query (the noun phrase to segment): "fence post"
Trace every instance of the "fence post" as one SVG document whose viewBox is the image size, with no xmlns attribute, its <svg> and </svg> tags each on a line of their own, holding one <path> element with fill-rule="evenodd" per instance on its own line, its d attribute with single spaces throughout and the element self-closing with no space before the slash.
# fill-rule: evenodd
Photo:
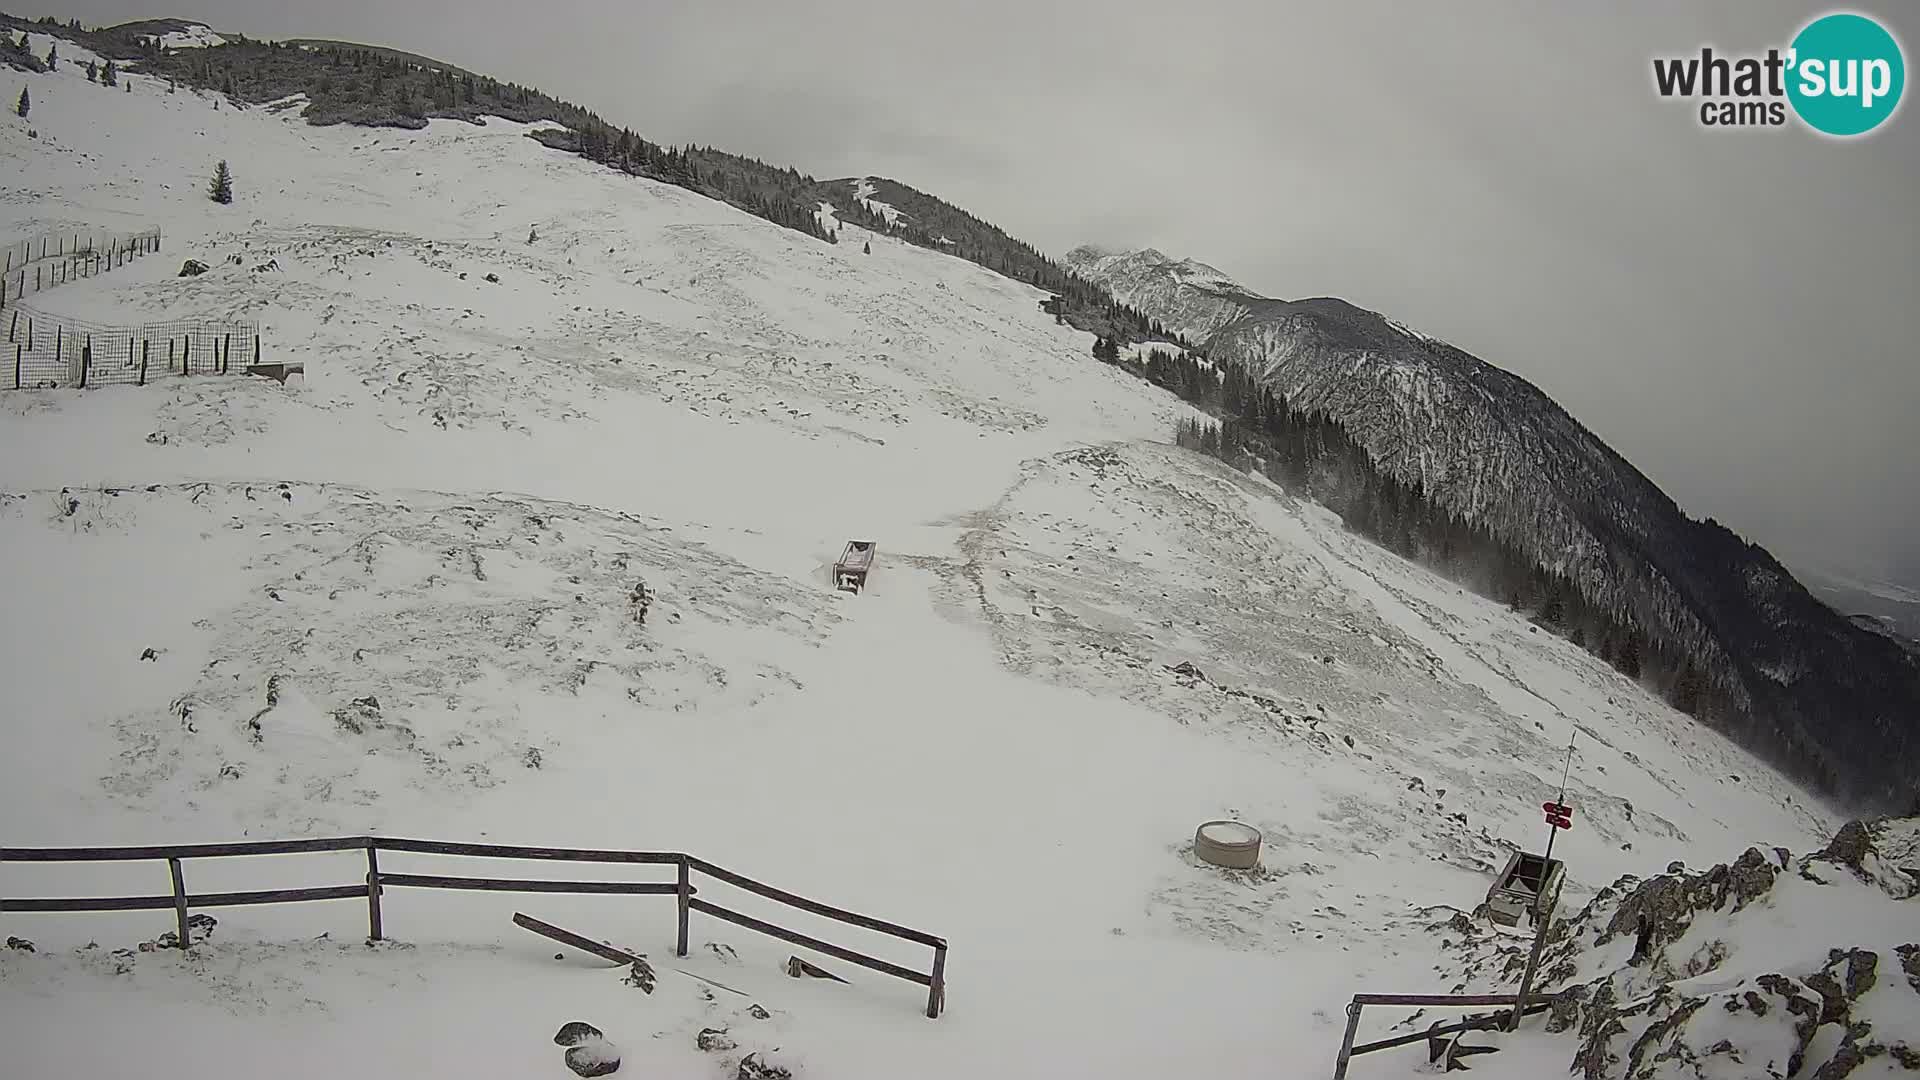
<svg viewBox="0 0 1920 1080">
<path fill-rule="evenodd" d="M 23 345 L 16 342 L 16 353 L 14 371 L 13 389 L 18 390 L 22 389 L 22 355 Z"/>
<path fill-rule="evenodd" d="M 687 957 L 689 948 L 689 920 L 691 891 L 690 880 L 689 857 L 683 852 L 678 859 L 677 895 L 678 909 L 676 956 Z"/>
<path fill-rule="evenodd" d="M 1348 1019 L 1341 1047 L 1336 1060 L 1333 1080 L 1345 1080 L 1352 1049 L 1361 1015 L 1362 1007 L 1358 1001 L 1352 1001 L 1347 1008 Z"/>
<path fill-rule="evenodd" d="M 178 946 L 184 952 L 189 946 L 188 912 L 181 864 L 179 858 L 169 858 L 168 862 L 171 875 L 177 920 Z"/>
<path fill-rule="evenodd" d="M 256 367 L 260 364 L 261 352 L 260 334 L 253 334 L 253 363 Z"/>
<path fill-rule="evenodd" d="M 90 337 L 88 343 L 83 348 L 80 359 L 79 388 L 86 389 L 92 353 L 91 353 Z"/>
<path fill-rule="evenodd" d="M 223 334 L 224 346 L 221 374 L 230 374 L 231 346 L 231 333 Z"/>
<path fill-rule="evenodd" d="M 9 342 L 14 342 L 19 320 L 19 313 L 17 309 L 11 317 L 9 327 Z M 4 294 L 4 284 L 0 282 L 0 295 Z"/>
<path fill-rule="evenodd" d="M 182 375 L 190 375 L 191 361 L 191 334 L 183 335 L 182 370 Z"/>
<path fill-rule="evenodd" d="M 170 335 L 167 344 L 167 369 L 169 374 L 172 374 L 174 370 L 175 357 L 174 342 Z"/>
<path fill-rule="evenodd" d="M 366 851 L 368 868 L 367 879 L 367 887 L 369 907 L 369 940 L 382 940 L 383 934 L 382 915 L 380 905 L 381 886 L 377 860 L 377 845 L 370 838 Z"/>
<path fill-rule="evenodd" d="M 938 1019 L 944 1007 L 944 968 L 947 949 L 944 944 L 935 947 L 935 956 L 932 971 L 926 1017 Z"/>
</svg>

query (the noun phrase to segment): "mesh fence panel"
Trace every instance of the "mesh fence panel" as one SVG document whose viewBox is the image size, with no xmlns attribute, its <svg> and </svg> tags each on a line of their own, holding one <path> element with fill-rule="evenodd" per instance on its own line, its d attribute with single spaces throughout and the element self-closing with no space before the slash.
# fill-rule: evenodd
<svg viewBox="0 0 1920 1080">
<path fill-rule="evenodd" d="M 172 376 L 241 373 L 258 356 L 260 324 L 251 321 L 173 320 L 130 326 L 112 326 L 43 314 L 16 306 L 3 314 L 8 333 L 5 360 L 0 366 L 0 389 L 33 389 L 142 383 Z"/>
</svg>

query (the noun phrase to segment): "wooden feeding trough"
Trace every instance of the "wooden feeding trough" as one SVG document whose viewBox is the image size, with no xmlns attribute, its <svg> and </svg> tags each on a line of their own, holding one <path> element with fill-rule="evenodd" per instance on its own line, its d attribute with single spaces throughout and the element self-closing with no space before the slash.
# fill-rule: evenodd
<svg viewBox="0 0 1920 1080">
<path fill-rule="evenodd" d="M 284 384 L 289 376 L 298 374 L 304 376 L 304 363 L 300 361 L 286 362 L 277 361 L 266 363 L 255 363 L 247 365 L 244 369 L 246 374 L 267 377 Z"/>
<path fill-rule="evenodd" d="M 876 544 L 871 541 L 856 541 L 848 542 L 839 560 L 834 564 L 833 573 L 835 586 L 837 590 L 859 593 L 865 586 L 876 551 Z"/>
<path fill-rule="evenodd" d="M 1550 913 L 1555 905 L 1564 879 L 1564 865 L 1561 860 L 1515 851 L 1494 885 L 1490 888 L 1486 902 L 1489 916 L 1495 923 L 1510 927 L 1517 926 L 1523 918 L 1533 925 L 1536 907 L 1541 914 Z"/>
</svg>

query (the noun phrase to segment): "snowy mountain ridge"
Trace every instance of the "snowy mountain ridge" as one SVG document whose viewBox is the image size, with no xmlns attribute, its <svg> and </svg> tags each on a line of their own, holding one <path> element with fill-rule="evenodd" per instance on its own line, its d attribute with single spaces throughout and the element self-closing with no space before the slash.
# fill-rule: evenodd
<svg viewBox="0 0 1920 1080">
<path fill-rule="evenodd" d="M 1658 487 L 1531 383 L 1465 352 L 1340 299 L 1271 300 L 1235 286 L 1197 279 L 1158 251 L 1108 255 L 1082 247 L 1067 257 L 1067 265 L 1194 342 L 1214 361 L 1236 364 L 1297 408 L 1324 413 L 1339 421 L 1379 466 L 1459 518 L 1484 529 L 1548 573 L 1567 580 L 1598 608 L 1642 632 L 1653 646 L 1701 670 L 1713 693 L 1703 708 L 1715 722 L 1831 796 L 1904 809 L 1920 796 L 1912 778 L 1920 772 L 1920 664 L 1894 641 L 1856 627 L 1814 598 L 1770 555 L 1712 522 L 1694 522 Z"/>
<path fill-rule="evenodd" d="M 1193 260 L 1175 260 L 1152 248 L 1115 253 L 1087 244 L 1068 253 L 1062 261 L 1067 267 L 1106 287 L 1120 301 L 1158 317 L 1164 326 L 1197 342 L 1209 339 L 1216 331 L 1249 313 L 1251 295 L 1223 272 Z"/>
</svg>

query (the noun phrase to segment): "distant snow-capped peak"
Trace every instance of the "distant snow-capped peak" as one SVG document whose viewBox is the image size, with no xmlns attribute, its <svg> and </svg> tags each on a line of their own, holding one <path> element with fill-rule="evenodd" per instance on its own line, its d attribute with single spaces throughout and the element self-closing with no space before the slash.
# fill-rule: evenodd
<svg viewBox="0 0 1920 1080">
<path fill-rule="evenodd" d="M 1087 276 L 1103 279 L 1120 279 L 1145 276 L 1172 277 L 1180 284 L 1194 287 L 1245 293 L 1251 292 L 1218 268 L 1192 259 L 1176 259 L 1152 247 L 1130 250 L 1111 250 L 1092 245 L 1082 245 L 1066 255 L 1066 265 Z"/>
</svg>

